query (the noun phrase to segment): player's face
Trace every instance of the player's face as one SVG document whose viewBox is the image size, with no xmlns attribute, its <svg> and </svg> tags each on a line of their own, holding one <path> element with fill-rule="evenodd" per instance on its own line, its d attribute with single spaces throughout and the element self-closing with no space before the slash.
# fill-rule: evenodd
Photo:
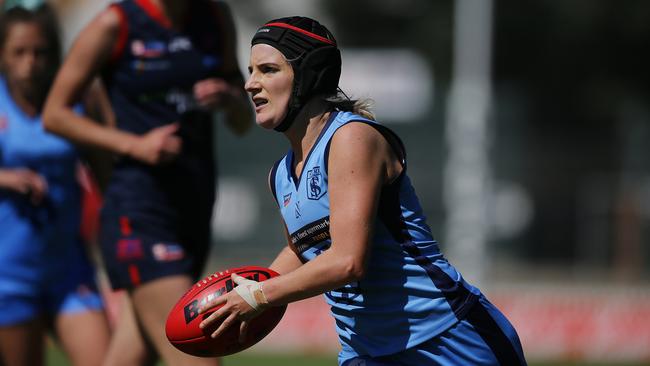
<svg viewBox="0 0 650 366">
<path fill-rule="evenodd" d="M 13 90 L 24 95 L 29 95 L 37 91 L 42 86 L 42 82 L 47 80 L 48 66 L 50 59 L 51 50 L 48 46 L 46 38 L 38 24 L 31 22 L 17 22 L 9 26 L 9 28 L 4 44 L 0 46 L 0 65 L 6 76 L 8 83 Z"/>
<path fill-rule="evenodd" d="M 256 44 L 251 48 L 251 52 L 249 69 L 250 75 L 245 85 L 246 90 L 250 93 L 252 99 L 255 106 L 256 118 L 257 124 L 266 129 L 271 129 L 279 125 L 284 118 L 288 109 L 288 103 L 291 95 L 293 79 L 293 70 L 280 51 L 271 46 L 266 44 Z"/>
</svg>

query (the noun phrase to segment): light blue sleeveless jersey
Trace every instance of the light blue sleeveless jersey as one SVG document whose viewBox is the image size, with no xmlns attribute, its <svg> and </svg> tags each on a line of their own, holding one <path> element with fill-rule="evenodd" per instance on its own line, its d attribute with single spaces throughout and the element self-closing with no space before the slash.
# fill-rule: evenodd
<svg viewBox="0 0 650 366">
<path fill-rule="evenodd" d="M 13 102 L 4 79 L 0 76 L 0 165 L 3 169 L 28 168 L 40 174 L 46 179 L 48 187 L 47 195 L 39 206 L 32 205 L 27 196 L 5 190 L 0 190 L 0 300 L 4 294 L 32 294 L 42 288 L 58 281 L 54 276 L 76 270 L 82 263 L 87 266 L 79 241 L 80 209 L 80 192 L 75 176 L 78 155 L 75 147 L 65 140 L 44 131 L 40 116 L 34 117 L 26 116 Z"/>
<path fill-rule="evenodd" d="M 479 290 L 466 283 L 461 276 L 441 254 L 428 226 L 408 176 L 404 159 L 404 169 L 399 178 L 382 190 L 365 279 L 324 294 L 335 319 L 343 354 L 380 356 L 395 353 L 414 346 L 434 337 L 458 322 L 481 295 Z M 303 261 L 311 260 L 330 247 L 331 242 L 329 231 L 328 158 L 330 141 L 338 128 L 352 121 L 367 123 L 379 130 L 398 152 L 404 149 L 396 135 L 385 127 L 349 112 L 333 112 L 305 161 L 301 177 L 294 176 L 292 151 L 275 164 L 270 176 L 271 187 L 294 245 Z"/>
</svg>

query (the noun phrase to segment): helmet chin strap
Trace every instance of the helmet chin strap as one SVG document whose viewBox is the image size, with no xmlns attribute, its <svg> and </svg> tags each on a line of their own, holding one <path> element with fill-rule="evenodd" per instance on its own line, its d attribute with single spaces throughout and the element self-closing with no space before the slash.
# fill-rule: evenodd
<svg viewBox="0 0 650 366">
<path fill-rule="evenodd" d="M 275 131 L 280 132 L 284 132 L 288 130 L 290 128 L 294 121 L 296 117 L 302 108 L 302 106 L 295 108 L 289 108 L 285 117 L 279 125 L 274 128 Z"/>
<path fill-rule="evenodd" d="M 294 81 L 292 85 L 292 89 L 291 96 L 288 102 L 288 108 L 287 113 L 284 118 L 279 125 L 274 128 L 275 131 L 280 132 L 284 132 L 290 128 L 294 121 L 297 116 L 304 106 L 305 102 L 300 100 L 303 99 L 298 96 L 298 90 L 297 85 L 299 81 L 300 75 L 297 71 L 294 71 Z"/>
<path fill-rule="evenodd" d="M 288 109 L 286 114 L 284 118 L 279 125 L 274 128 L 275 131 L 280 132 L 284 132 L 290 128 L 294 121 L 297 116 L 304 106 L 304 103 L 301 103 L 295 92 L 295 87 L 292 93 L 292 95 L 288 103 Z"/>
</svg>

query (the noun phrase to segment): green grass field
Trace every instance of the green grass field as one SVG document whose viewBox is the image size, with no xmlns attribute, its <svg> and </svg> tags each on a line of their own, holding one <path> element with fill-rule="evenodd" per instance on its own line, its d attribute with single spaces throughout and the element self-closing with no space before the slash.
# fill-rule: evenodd
<svg viewBox="0 0 650 366">
<path fill-rule="evenodd" d="M 336 366 L 336 356 L 308 355 L 285 355 L 249 353 L 244 352 L 240 354 L 235 355 L 224 358 L 223 362 L 224 366 L 285 366 L 289 365 L 312 366 Z M 650 365 L 648 362 L 636 363 L 619 363 L 615 364 L 609 363 L 594 363 L 548 362 L 544 363 L 540 362 L 529 362 L 529 366 L 646 366 Z M 69 364 L 62 352 L 56 346 L 48 349 L 46 366 L 68 366 Z M 164 366 L 161 362 L 160 366 Z"/>
<path fill-rule="evenodd" d="M 331 366 L 336 365 L 336 356 L 329 357 L 313 355 L 282 355 L 250 354 L 242 353 L 242 354 L 230 356 L 223 359 L 223 366 L 257 366 L 261 365 L 268 366 L 285 366 L 289 365 L 312 366 Z M 63 353 L 56 349 L 50 349 L 48 352 L 46 366 L 68 366 L 69 363 Z M 160 362 L 159 366 L 164 366 Z"/>
</svg>

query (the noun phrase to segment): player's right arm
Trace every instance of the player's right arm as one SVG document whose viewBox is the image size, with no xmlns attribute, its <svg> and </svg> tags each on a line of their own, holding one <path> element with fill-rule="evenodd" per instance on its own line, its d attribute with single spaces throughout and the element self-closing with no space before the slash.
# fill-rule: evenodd
<svg viewBox="0 0 650 366">
<path fill-rule="evenodd" d="M 113 5 L 101 13 L 81 32 L 56 77 L 47 99 L 43 115 L 43 122 L 46 130 L 64 137 L 76 143 L 101 148 L 120 155 L 125 155 L 150 164 L 156 164 L 178 154 L 181 147 L 181 140 L 174 134 L 178 128 L 177 123 L 156 128 L 141 136 L 105 126 L 87 117 L 76 114 L 72 106 L 79 101 L 101 69 L 108 63 L 118 39 L 123 15 Z"/>
</svg>

